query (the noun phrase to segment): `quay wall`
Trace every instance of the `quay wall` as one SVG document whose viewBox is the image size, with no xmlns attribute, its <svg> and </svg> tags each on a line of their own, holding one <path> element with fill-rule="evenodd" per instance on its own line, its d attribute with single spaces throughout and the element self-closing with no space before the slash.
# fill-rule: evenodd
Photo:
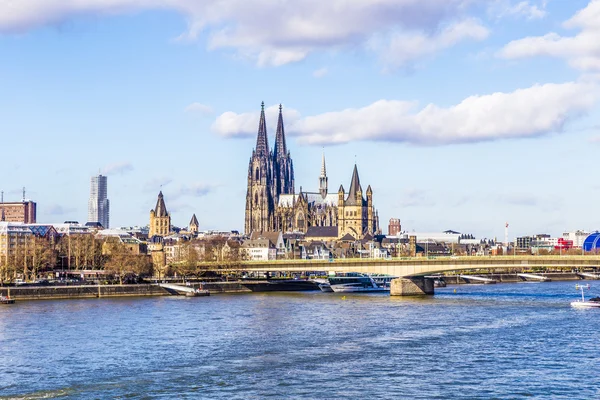
<svg viewBox="0 0 600 400">
<path fill-rule="evenodd" d="M 32 287 L 0 287 L 0 294 L 7 296 L 10 289 L 10 297 L 19 300 L 35 300 L 58 299 L 72 299 L 87 298 L 110 297 L 137 296 L 159 296 L 170 295 L 167 291 L 157 285 L 145 284 L 137 284 L 133 285 L 95 285 L 73 286 L 54 286 Z"/>
<path fill-rule="evenodd" d="M 89 285 L 65 286 L 9 287 L 0 287 L 0 295 L 7 296 L 10 292 L 10 297 L 19 300 L 39 300 L 62 299 L 98 298 L 109 297 L 160 296 L 168 296 L 172 294 L 155 284 L 133 284 L 131 285 Z M 194 284 L 191 286 L 208 290 L 211 294 L 220 293 L 244 293 L 253 291 L 244 286 L 241 282 L 213 282 L 215 283 Z"/>
</svg>

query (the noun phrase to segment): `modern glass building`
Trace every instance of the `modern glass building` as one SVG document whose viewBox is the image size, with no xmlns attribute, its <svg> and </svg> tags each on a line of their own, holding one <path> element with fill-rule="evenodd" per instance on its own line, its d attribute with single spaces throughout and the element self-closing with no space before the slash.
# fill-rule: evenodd
<svg viewBox="0 0 600 400">
<path fill-rule="evenodd" d="M 107 177 L 102 175 L 100 175 L 91 177 L 90 197 L 88 204 L 88 223 L 92 222 L 96 222 L 101 224 L 103 228 L 108 229 L 109 227 L 109 201 L 107 198 Z"/>
</svg>

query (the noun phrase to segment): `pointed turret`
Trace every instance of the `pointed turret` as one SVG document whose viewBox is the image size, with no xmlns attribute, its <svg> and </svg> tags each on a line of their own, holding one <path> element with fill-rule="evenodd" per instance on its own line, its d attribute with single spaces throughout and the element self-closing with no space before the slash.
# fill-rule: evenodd
<svg viewBox="0 0 600 400">
<path fill-rule="evenodd" d="M 279 108 L 279 112 L 277 128 L 276 135 L 276 139 L 274 151 L 274 158 L 276 159 L 284 157 L 287 155 L 287 148 L 286 144 L 284 128 L 282 112 L 282 106 L 280 103 Z"/>
<path fill-rule="evenodd" d="M 265 116 L 264 107 L 264 101 L 261 104 L 261 112 L 258 131 L 256 147 L 255 151 L 257 155 L 261 155 L 268 156 L 269 154 L 268 136 L 267 135 Z"/>
<path fill-rule="evenodd" d="M 163 196 L 162 191 L 160 191 L 158 197 L 155 209 L 154 208 L 155 216 L 158 217 L 164 217 L 168 216 L 168 214 L 164 200 Z"/>
</svg>

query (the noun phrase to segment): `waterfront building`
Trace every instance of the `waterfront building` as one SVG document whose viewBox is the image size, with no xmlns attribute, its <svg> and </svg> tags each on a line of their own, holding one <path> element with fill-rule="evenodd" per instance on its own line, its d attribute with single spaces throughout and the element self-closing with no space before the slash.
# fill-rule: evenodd
<svg viewBox="0 0 600 400">
<path fill-rule="evenodd" d="M 142 255 L 147 254 L 148 250 L 147 244 L 136 238 L 130 233 L 124 230 L 118 229 L 106 229 L 99 231 L 95 236 L 100 239 L 104 239 L 102 250 L 103 255 L 110 254 L 110 243 L 119 243 L 128 249 L 129 254 L 138 255 Z"/>
<path fill-rule="evenodd" d="M 37 206 L 35 202 L 24 198 L 21 202 L 4 202 L 0 203 L 0 221 L 6 222 L 23 223 L 27 224 L 32 223 L 36 223 L 36 218 Z"/>
<path fill-rule="evenodd" d="M 582 247 L 585 240 L 590 234 L 590 232 L 587 232 L 583 230 L 575 230 L 577 231 L 565 232 L 561 235 L 564 240 L 572 241 L 574 249 L 575 248 L 580 248 Z"/>
<path fill-rule="evenodd" d="M 91 232 L 90 227 L 81 225 L 77 223 L 64 223 L 60 224 L 53 224 L 53 226 L 57 232 L 61 236 L 68 236 L 75 235 L 90 234 Z"/>
<path fill-rule="evenodd" d="M 25 258 L 31 256 L 36 249 L 35 243 L 37 239 L 52 241 L 56 240 L 59 235 L 56 230 L 52 225 L 44 224 L 28 224 L 8 222 L 0 222 L 0 266 L 5 266 L 11 264 L 14 266 L 17 264 L 25 265 Z"/>
<path fill-rule="evenodd" d="M 88 203 L 88 223 L 99 223 L 102 227 L 106 229 L 110 228 L 109 223 L 109 201 L 107 197 L 107 177 L 100 174 L 100 175 L 91 177 L 90 191 L 90 195 Z"/>
<path fill-rule="evenodd" d="M 345 192 L 342 185 L 337 193 L 329 193 L 324 154 L 322 160 L 318 191 L 313 192 L 303 191 L 301 186 L 299 193 L 295 194 L 293 164 L 290 153 L 286 145 L 282 111 L 280 107 L 274 152 L 269 150 L 263 102 L 260 117 L 256 146 L 250 159 L 248 171 L 245 217 L 245 234 L 249 235 L 256 231 L 263 232 L 273 231 L 306 233 L 310 227 L 338 227 L 338 239 L 348 234 L 357 239 L 363 238 L 366 234 L 374 234 L 379 232 L 379 216 L 373 205 L 373 192 L 369 185 L 365 193 L 360 183 L 357 165 L 353 169 L 349 193 Z"/>
<path fill-rule="evenodd" d="M 285 257 L 286 252 L 282 232 L 267 231 L 261 232 L 256 231 L 251 234 L 250 239 L 244 241 L 241 246 L 241 250 L 244 254 L 244 258 L 250 260 L 264 260 L 262 261 L 273 260 Z"/>
<path fill-rule="evenodd" d="M 396 218 L 392 218 L 389 220 L 388 231 L 388 235 L 391 236 L 395 236 L 399 234 L 402 230 L 401 227 L 401 223 L 400 219 Z"/>
<path fill-rule="evenodd" d="M 148 237 L 151 238 L 154 236 L 167 236 L 171 231 L 171 218 L 168 212 L 164 200 L 164 196 L 160 190 L 158 197 L 156 205 L 154 209 L 150 211 L 150 221 Z"/>
</svg>

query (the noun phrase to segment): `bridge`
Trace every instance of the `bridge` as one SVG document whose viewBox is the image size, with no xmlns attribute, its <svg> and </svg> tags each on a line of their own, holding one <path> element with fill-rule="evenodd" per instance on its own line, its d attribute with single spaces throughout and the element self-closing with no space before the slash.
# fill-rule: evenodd
<svg viewBox="0 0 600 400">
<path fill-rule="evenodd" d="M 481 270 L 515 270 L 556 269 L 595 268 L 600 266 L 600 255 L 586 255 L 582 256 L 499 256 L 479 257 L 475 256 L 459 257 L 446 257 L 428 258 L 424 257 L 381 259 L 347 259 L 321 260 L 284 260 L 262 261 L 244 261 L 234 265 L 221 265 L 217 263 L 205 264 L 208 270 L 224 272 L 292 272 L 317 271 L 336 272 L 356 272 L 386 274 L 407 278 L 412 277 L 421 277 L 433 274 L 454 271 Z"/>
<path fill-rule="evenodd" d="M 505 270 L 527 271 L 541 269 L 563 270 L 582 269 L 594 269 L 600 266 L 600 255 L 583 255 L 581 256 L 497 256 L 479 257 L 475 256 L 427 258 L 423 257 L 386 259 L 345 259 L 323 260 L 286 260 L 262 261 L 246 261 L 230 266 L 217 264 L 207 265 L 207 269 L 222 272 L 261 272 L 265 273 L 321 271 L 328 272 L 352 272 L 386 274 L 399 277 L 392 281 L 391 295 L 404 295 L 433 294 L 433 280 L 425 277 L 429 275 L 447 272 L 494 270 Z"/>
</svg>

